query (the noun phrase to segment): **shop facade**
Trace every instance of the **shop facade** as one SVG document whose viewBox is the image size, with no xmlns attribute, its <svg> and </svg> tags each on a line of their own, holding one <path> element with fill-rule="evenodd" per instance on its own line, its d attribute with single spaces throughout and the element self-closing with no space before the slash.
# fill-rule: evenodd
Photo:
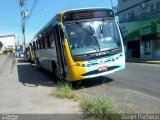
<svg viewBox="0 0 160 120">
<path fill-rule="evenodd" d="M 120 28 L 123 36 L 124 42 L 124 44 L 126 48 L 126 57 L 129 58 L 140 58 L 145 59 L 145 58 L 149 59 L 153 59 L 160 58 L 160 18 L 154 18 L 154 19 L 138 21 L 122 23 L 120 24 Z"/>
</svg>

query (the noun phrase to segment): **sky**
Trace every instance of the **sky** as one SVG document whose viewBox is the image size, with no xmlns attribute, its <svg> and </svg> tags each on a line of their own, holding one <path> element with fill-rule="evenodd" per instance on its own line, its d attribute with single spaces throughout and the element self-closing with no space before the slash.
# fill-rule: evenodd
<svg viewBox="0 0 160 120">
<path fill-rule="evenodd" d="M 28 44 L 36 33 L 52 18 L 54 17 L 54 15 L 65 10 L 72 9 L 83 8 L 94 7 L 98 7 L 111 8 L 112 4 L 111 5 L 111 0 L 38 0 L 37 4 L 33 10 L 32 14 L 28 19 L 26 22 L 25 27 L 26 28 L 25 32 L 26 44 Z M 19 0 L 1 0 L 0 7 L 0 36 L 14 34 L 16 38 L 16 41 L 20 43 L 21 45 L 23 42 L 21 28 L 21 9 L 19 4 Z M 28 11 L 26 10 L 30 11 L 34 2 L 34 0 L 25 0 L 26 5 L 25 6 L 25 10 Z M 116 6 L 117 4 L 117 0 L 112 0 L 113 2 L 113 6 Z"/>
</svg>

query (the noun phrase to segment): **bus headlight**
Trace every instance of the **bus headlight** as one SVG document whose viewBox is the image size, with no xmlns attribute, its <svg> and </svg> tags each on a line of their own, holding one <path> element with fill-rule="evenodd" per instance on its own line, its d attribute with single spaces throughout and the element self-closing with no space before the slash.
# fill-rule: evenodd
<svg viewBox="0 0 160 120">
<path fill-rule="evenodd" d="M 85 67 L 85 64 L 82 64 L 82 67 Z"/>
<path fill-rule="evenodd" d="M 80 64 L 78 63 L 76 63 L 76 66 L 80 66 Z"/>
</svg>

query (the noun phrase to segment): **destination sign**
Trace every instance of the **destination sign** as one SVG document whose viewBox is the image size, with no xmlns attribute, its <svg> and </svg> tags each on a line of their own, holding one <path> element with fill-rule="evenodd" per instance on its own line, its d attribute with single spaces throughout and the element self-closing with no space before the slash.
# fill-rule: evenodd
<svg viewBox="0 0 160 120">
<path fill-rule="evenodd" d="M 63 15 L 63 22 L 68 21 L 78 20 L 83 19 L 99 18 L 106 17 L 114 17 L 114 12 L 112 10 L 108 9 L 104 10 L 94 10 L 80 11 L 72 11 L 68 12 Z"/>
</svg>

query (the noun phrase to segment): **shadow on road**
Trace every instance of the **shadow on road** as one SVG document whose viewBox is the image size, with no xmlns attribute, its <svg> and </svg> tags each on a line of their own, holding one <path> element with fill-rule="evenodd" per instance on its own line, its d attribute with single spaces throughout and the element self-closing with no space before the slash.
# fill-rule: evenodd
<svg viewBox="0 0 160 120">
<path fill-rule="evenodd" d="M 47 86 L 52 87 L 56 85 L 57 83 L 58 82 L 53 82 L 53 79 L 52 74 L 45 70 L 44 69 L 38 70 L 35 64 L 30 64 L 26 62 L 26 61 L 22 59 L 18 59 L 19 64 L 17 65 L 19 80 L 24 86 L 36 87 L 39 86 Z M 92 87 L 108 83 L 113 81 L 113 79 L 106 77 L 95 77 L 97 78 L 87 79 L 83 80 L 79 82 L 79 81 L 72 82 L 73 89 L 81 89 L 85 88 Z"/>
<path fill-rule="evenodd" d="M 75 90 L 80 89 L 81 89 L 85 88 L 98 86 L 104 84 L 108 83 L 113 81 L 113 79 L 106 77 L 97 77 L 95 78 L 82 80 L 82 81 L 78 83 L 79 82 L 74 82 L 72 83 L 73 89 L 77 89 Z"/>
<path fill-rule="evenodd" d="M 27 63 L 29 62 L 23 59 L 24 58 L 19 58 L 18 61 L 18 63 Z"/>
<path fill-rule="evenodd" d="M 18 64 L 17 67 L 19 80 L 24 86 L 35 87 L 40 86 L 44 86 L 53 87 L 54 85 L 54 84 L 51 78 L 51 74 L 44 70 L 37 70 L 36 66 L 32 65 L 28 63 L 24 64 L 26 63 L 22 64 Z M 22 62 L 21 59 L 20 61 Z"/>
</svg>

